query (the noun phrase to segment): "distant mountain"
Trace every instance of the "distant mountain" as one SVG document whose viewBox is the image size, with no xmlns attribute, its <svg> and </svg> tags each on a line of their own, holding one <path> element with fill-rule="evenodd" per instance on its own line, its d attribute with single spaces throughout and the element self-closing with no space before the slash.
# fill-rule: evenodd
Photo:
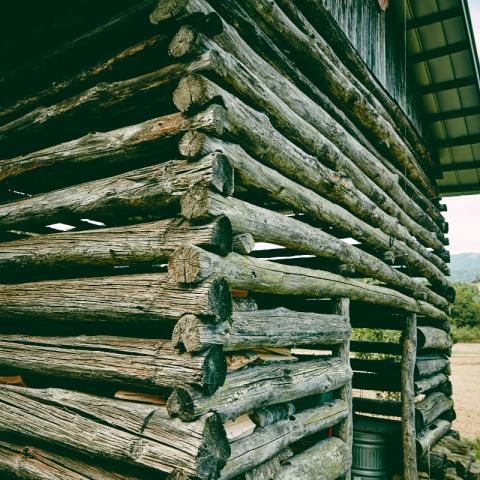
<svg viewBox="0 0 480 480">
<path fill-rule="evenodd" d="M 451 275 L 450 280 L 453 282 L 473 282 L 480 279 L 480 253 L 462 253 L 460 254 L 455 254 L 451 255 L 451 261 L 450 265 Z"/>
</svg>

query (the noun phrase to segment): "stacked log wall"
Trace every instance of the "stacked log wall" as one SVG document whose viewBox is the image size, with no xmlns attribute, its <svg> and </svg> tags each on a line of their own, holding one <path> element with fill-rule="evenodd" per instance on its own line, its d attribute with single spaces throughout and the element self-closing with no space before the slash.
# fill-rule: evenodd
<svg viewBox="0 0 480 480">
<path fill-rule="evenodd" d="M 4 77 L 0 88 L 15 93 L 0 115 L 0 404 L 0 472 L 22 479 L 84 478 L 197 480 L 232 479 L 351 478 L 354 411 L 403 417 L 406 478 L 413 478 L 417 453 L 443 434 L 453 418 L 448 362 L 451 341 L 446 330 L 448 306 L 455 294 L 448 281 L 446 223 L 431 197 L 437 193 L 428 151 L 412 126 L 351 50 L 341 53 L 333 22 L 325 33 L 312 15 L 315 2 L 269 1 L 165 0 L 149 1 L 44 57 L 44 64 L 58 65 L 72 52 L 90 50 L 105 41 L 100 53 L 84 58 L 74 71 L 58 67 L 57 74 L 34 63 L 24 71 L 39 72 L 38 84 L 15 86 L 16 72 Z M 353 328 L 370 328 L 377 318 L 376 328 L 393 328 L 404 333 L 398 344 L 350 340 Z M 352 388 L 402 392 L 402 403 L 354 398 Z M 351 358 L 362 351 L 396 355 L 394 362 Z M 149 22 L 143 33 L 117 41 L 129 27 Z"/>
</svg>

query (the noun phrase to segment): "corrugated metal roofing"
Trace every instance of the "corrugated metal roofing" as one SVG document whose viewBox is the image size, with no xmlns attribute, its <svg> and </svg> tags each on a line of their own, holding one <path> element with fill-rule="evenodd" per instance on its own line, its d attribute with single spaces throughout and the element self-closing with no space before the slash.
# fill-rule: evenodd
<svg viewBox="0 0 480 480">
<path fill-rule="evenodd" d="M 440 190 L 443 195 L 456 195 L 480 192 L 480 82 L 478 57 L 468 8 L 467 0 L 407 0 L 407 49 L 409 62 L 418 86 L 418 90 L 425 115 L 424 125 L 429 130 L 432 146 L 437 149 L 440 166 L 443 176 L 439 181 Z"/>
</svg>

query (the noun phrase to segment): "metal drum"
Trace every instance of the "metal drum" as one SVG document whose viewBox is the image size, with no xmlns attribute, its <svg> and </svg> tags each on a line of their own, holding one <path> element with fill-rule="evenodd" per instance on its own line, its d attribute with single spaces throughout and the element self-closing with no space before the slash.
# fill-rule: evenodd
<svg viewBox="0 0 480 480">
<path fill-rule="evenodd" d="M 387 480 L 387 445 L 384 436 L 376 433 L 370 433 L 358 431 L 354 431 L 353 442 L 353 448 L 352 480 L 368 480 L 372 479 L 381 480 Z"/>
</svg>

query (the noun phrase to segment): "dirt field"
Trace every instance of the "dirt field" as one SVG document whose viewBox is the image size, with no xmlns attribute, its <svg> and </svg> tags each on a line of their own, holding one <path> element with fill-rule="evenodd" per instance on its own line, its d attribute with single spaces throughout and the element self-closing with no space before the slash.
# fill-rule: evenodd
<svg viewBox="0 0 480 480">
<path fill-rule="evenodd" d="M 456 344 L 453 348 L 453 354 L 451 359 L 452 373 L 451 378 L 453 385 L 453 394 L 457 416 L 454 426 L 462 435 L 471 439 L 480 437 L 480 344 Z"/>
</svg>

